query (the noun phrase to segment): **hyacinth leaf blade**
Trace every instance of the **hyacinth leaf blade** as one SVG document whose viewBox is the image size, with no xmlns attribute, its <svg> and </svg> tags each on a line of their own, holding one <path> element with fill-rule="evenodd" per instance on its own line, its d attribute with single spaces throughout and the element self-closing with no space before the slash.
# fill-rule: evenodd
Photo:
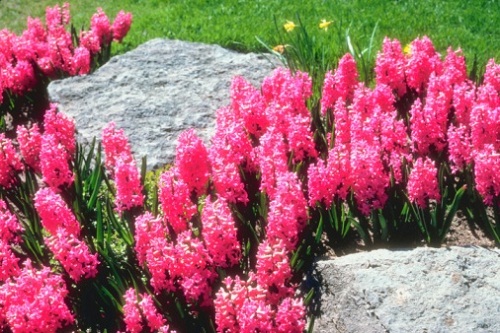
<svg viewBox="0 0 500 333">
<path fill-rule="evenodd" d="M 99 251 L 106 251 L 107 247 L 103 246 L 104 244 L 104 231 L 103 220 L 102 209 L 102 205 L 100 201 L 96 201 L 96 235 L 97 247 Z"/>
<path fill-rule="evenodd" d="M 446 215 L 444 218 L 444 223 L 439 230 L 439 242 L 442 243 L 446 236 L 458 209 L 459 208 L 463 197 L 466 192 L 466 186 L 463 186 L 456 191 L 451 204 L 446 207 Z M 445 201 L 443 197 L 442 202 Z M 443 202 L 441 205 L 443 206 Z"/>
<path fill-rule="evenodd" d="M 495 212 L 495 209 L 493 209 L 494 219 L 497 224 L 493 223 L 488 215 L 488 209 L 477 190 L 478 189 L 474 189 L 468 198 L 471 206 L 466 208 L 464 211 L 466 213 L 468 221 L 477 221 L 494 239 L 497 246 L 500 245 L 500 231 L 495 227 L 499 227 L 498 219 L 500 216 L 499 212 Z M 498 216 L 495 214 L 499 214 Z"/>
<path fill-rule="evenodd" d="M 315 236 L 315 240 L 316 244 L 318 244 L 320 243 L 323 232 L 324 219 L 323 214 L 324 213 L 320 212 L 320 215 L 317 228 L 316 229 Z"/>
<path fill-rule="evenodd" d="M 292 256 L 290 260 L 290 266 L 296 271 L 300 270 L 299 265 L 300 267 L 303 263 L 299 262 L 302 261 L 298 258 L 300 258 L 300 252 L 303 246 L 303 244 L 301 244 L 292 254 Z"/>
<path fill-rule="evenodd" d="M 494 197 L 493 207 L 494 221 L 490 223 L 489 224 L 492 230 L 492 234 L 494 238 L 497 245 L 497 246 L 500 245 L 500 206 L 499 208 L 500 201 L 498 197 Z"/>
<path fill-rule="evenodd" d="M 44 249 L 42 232 L 42 228 L 39 216 L 34 207 L 32 199 L 38 188 L 37 180 L 35 174 L 30 170 L 26 170 L 24 173 L 24 181 L 18 180 L 18 185 L 14 191 L 10 190 L 6 193 L 7 200 L 17 208 L 14 211 L 18 220 L 24 228 L 25 232 L 21 235 L 24 241 L 22 245 L 28 253 L 30 257 L 40 264 L 47 264 L 49 260 Z"/>
<path fill-rule="evenodd" d="M 420 207 L 415 203 L 413 203 L 407 196 L 408 204 L 412 218 L 412 220 L 416 222 L 426 242 L 426 243 L 430 243 L 431 238 L 428 230 L 426 220 L 430 219 L 430 215 L 426 209 Z"/>
<path fill-rule="evenodd" d="M 377 209 L 377 210 L 372 211 L 372 215 L 373 229 L 375 239 L 378 240 L 386 242 L 389 238 L 389 230 L 387 221 L 381 209 Z"/>
<path fill-rule="evenodd" d="M 120 239 L 122 239 L 128 246 L 132 246 L 134 241 L 133 236 L 131 232 L 128 228 L 126 223 L 124 223 L 123 219 L 116 216 L 114 209 L 113 204 L 109 198 L 106 201 L 106 210 L 107 216 L 110 221 L 110 227 L 118 233 Z"/>
</svg>

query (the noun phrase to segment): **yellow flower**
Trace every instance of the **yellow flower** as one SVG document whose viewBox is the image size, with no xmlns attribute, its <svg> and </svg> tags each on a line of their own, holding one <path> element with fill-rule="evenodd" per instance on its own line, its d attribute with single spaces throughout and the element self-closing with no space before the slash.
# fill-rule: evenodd
<svg viewBox="0 0 500 333">
<path fill-rule="evenodd" d="M 273 51 L 277 52 L 278 53 L 283 54 L 285 50 L 286 45 L 279 44 L 281 45 L 275 45 L 277 46 L 273 47 Z"/>
<path fill-rule="evenodd" d="M 403 48 L 403 53 L 408 56 L 411 56 L 411 46 L 412 45 L 408 44 Z"/>
<path fill-rule="evenodd" d="M 288 32 L 290 32 L 295 29 L 296 26 L 294 22 L 290 21 L 287 20 L 285 24 L 283 25 L 284 29 Z"/>
<path fill-rule="evenodd" d="M 319 28 L 324 30 L 327 31 L 329 26 L 332 24 L 332 21 L 327 21 L 324 19 L 323 18 L 319 24 Z"/>
</svg>

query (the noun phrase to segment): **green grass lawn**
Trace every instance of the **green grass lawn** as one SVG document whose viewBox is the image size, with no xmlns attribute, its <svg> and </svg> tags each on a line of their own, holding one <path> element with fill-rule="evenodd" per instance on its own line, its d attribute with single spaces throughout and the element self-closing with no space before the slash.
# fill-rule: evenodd
<svg viewBox="0 0 500 333">
<path fill-rule="evenodd" d="M 345 43 L 345 34 L 348 29 L 353 42 L 363 49 L 368 45 L 374 27 L 378 24 L 374 41 L 375 50 L 379 49 L 384 36 L 398 38 L 404 45 L 419 36 L 427 35 L 432 39 L 438 51 L 445 53 L 447 47 L 462 48 L 470 66 L 475 55 L 482 66 L 490 57 L 500 61 L 500 0 L 474 0 L 466 2 L 461 0 L 364 0 L 315 0 L 311 1 L 247 0 L 130 0 L 112 1 L 80 0 L 70 4 L 75 27 L 88 26 L 91 16 L 100 5 L 111 18 L 121 9 L 132 12 L 135 18 L 132 28 L 123 45 L 115 47 L 114 53 L 123 52 L 155 37 L 162 37 L 219 44 L 225 47 L 242 51 L 264 51 L 263 46 L 257 41 L 256 36 L 270 45 L 278 43 L 274 18 L 280 27 L 287 20 L 296 21 L 296 14 L 299 13 L 303 23 L 311 33 L 318 29 L 318 23 L 323 18 L 334 22 L 329 32 L 338 34 L 337 42 Z M 26 27 L 26 16 L 43 17 L 45 7 L 57 4 L 54 0 L 9 0 L 0 2 L 0 28 L 7 28 L 18 33 Z"/>
</svg>

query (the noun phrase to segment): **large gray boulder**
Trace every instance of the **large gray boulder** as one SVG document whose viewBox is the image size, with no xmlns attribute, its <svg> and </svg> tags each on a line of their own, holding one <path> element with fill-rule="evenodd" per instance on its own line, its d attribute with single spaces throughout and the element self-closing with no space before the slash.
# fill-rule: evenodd
<svg viewBox="0 0 500 333">
<path fill-rule="evenodd" d="M 493 250 L 477 247 L 452 247 L 450 248 L 419 248 L 403 251 L 378 250 L 370 252 L 353 254 L 331 260 L 317 262 L 317 271 L 314 276 L 319 280 L 320 297 L 318 298 L 321 315 L 315 321 L 314 332 L 368 332 L 372 333 L 385 332 L 395 333 L 420 332 L 436 333 L 443 332 L 500 332 L 500 249 Z"/>
<path fill-rule="evenodd" d="M 109 121 L 114 121 L 129 137 L 136 159 L 147 156 L 149 169 L 174 161 L 177 134 L 186 129 L 194 127 L 207 144 L 213 132 L 215 121 L 215 110 L 229 103 L 231 81 L 234 76 L 241 75 L 258 87 L 264 77 L 270 74 L 279 63 L 270 56 L 237 53 L 218 46 L 164 39 L 154 39 L 125 54 L 114 57 L 107 63 L 91 75 L 70 78 L 53 82 L 48 87 L 49 99 L 59 104 L 59 110 L 72 116 L 75 120 L 80 141 L 91 141 L 94 136 L 100 138 L 102 129 Z"/>
</svg>

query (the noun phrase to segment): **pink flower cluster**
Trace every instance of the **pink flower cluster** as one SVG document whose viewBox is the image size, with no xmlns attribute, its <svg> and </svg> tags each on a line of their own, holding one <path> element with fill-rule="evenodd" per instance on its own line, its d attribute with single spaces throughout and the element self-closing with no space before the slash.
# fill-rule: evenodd
<svg viewBox="0 0 500 333">
<path fill-rule="evenodd" d="M 11 277 L 0 286 L 0 329 L 3 329 L 7 324 L 11 331 L 15 333 L 32 332 L 47 333 L 56 332 L 60 329 L 74 322 L 74 318 L 64 300 L 68 293 L 66 286 L 62 277 L 51 272 L 50 268 L 44 266 L 39 270 L 33 267 L 30 261 L 26 260 L 18 275 Z"/>
<path fill-rule="evenodd" d="M 154 304 L 151 296 L 146 293 L 140 295 L 141 301 L 133 288 L 126 290 L 124 297 L 126 303 L 123 307 L 124 317 L 124 321 L 126 325 L 126 332 L 135 333 L 139 333 L 144 332 L 144 321 L 150 332 L 175 333 L 175 331 L 169 329 L 169 327 L 166 323 L 166 319 L 159 313 Z"/>
<path fill-rule="evenodd" d="M 22 171 L 24 167 L 22 163 L 19 155 L 16 151 L 13 144 L 11 139 L 5 137 L 5 133 L 0 133 L 0 186 L 6 188 L 10 188 L 16 181 L 16 177 L 18 173 Z"/>
<path fill-rule="evenodd" d="M 35 207 L 41 219 L 43 227 L 49 232 L 49 236 L 44 237 L 45 243 L 72 279 L 77 283 L 82 277 L 89 278 L 94 277 L 97 273 L 97 267 L 99 262 L 96 254 L 91 254 L 89 249 L 86 243 L 79 239 L 80 231 L 80 225 L 71 211 L 61 197 L 52 188 L 42 188 L 36 194 L 34 200 Z"/>
<path fill-rule="evenodd" d="M 92 58 L 102 47 L 110 44 L 112 40 L 121 41 L 128 32 L 131 24 L 132 18 L 131 14 L 119 11 L 112 25 L 100 7 L 91 19 L 91 31 L 81 32 L 78 46 L 74 45 L 71 33 L 67 29 L 70 22 L 69 4 L 65 3 L 62 7 L 58 5 L 46 8 L 46 26 L 38 19 L 28 18 L 26 30 L 19 36 L 5 29 L 0 31 L 0 103 L 2 103 L 2 96 L 4 91 L 9 91 L 15 94 L 19 95 L 34 87 L 36 83 L 36 68 L 40 69 L 44 75 L 51 77 L 61 75 L 61 73 L 72 76 L 86 74 L 90 71 Z"/>
<path fill-rule="evenodd" d="M 414 164 L 409 176 L 407 188 L 408 188 L 408 196 L 412 201 L 416 202 L 418 206 L 424 208 L 429 206 L 429 200 L 433 200 L 438 201 L 440 198 L 439 186 L 437 177 L 438 171 L 433 161 L 426 157 L 427 158 L 419 158 Z"/>
<path fill-rule="evenodd" d="M 36 123 L 29 128 L 21 125 L 17 127 L 17 143 L 18 149 L 16 149 L 11 139 L 6 138 L 4 133 L 0 133 L 0 187 L 9 188 L 17 183 L 17 176 L 27 167 L 37 173 L 41 173 L 43 182 L 56 190 L 60 190 L 68 186 L 73 182 L 72 163 L 76 149 L 75 132 L 75 128 L 74 121 L 63 114 L 57 111 L 55 104 L 51 104 L 49 110 L 46 111 L 43 124 L 44 130 L 42 134 L 39 127 Z"/>
<path fill-rule="evenodd" d="M 39 155 L 40 167 L 43 180 L 47 185 L 55 189 L 70 185 L 73 181 L 73 176 L 71 163 L 73 159 L 76 150 L 75 133 L 75 125 L 73 120 L 61 113 L 56 111 L 56 104 L 51 104 L 50 109 L 46 111 L 44 119 L 44 132 L 41 138 L 41 145 Z M 37 134 L 35 131 L 31 136 L 36 138 Z M 29 147 L 25 147 L 24 150 L 29 152 Z M 30 144 L 32 140 L 28 140 L 25 144 Z M 28 155 L 28 159 L 33 157 Z"/>
<path fill-rule="evenodd" d="M 392 181 L 403 185 L 408 181 L 408 190 L 413 201 L 421 205 L 432 199 L 440 198 L 436 169 L 443 163 L 448 164 L 454 172 L 461 172 L 471 166 L 475 172 L 478 191 L 489 205 L 500 190 L 485 164 L 495 165 L 498 152 L 497 138 L 499 119 L 499 66 L 492 60 L 488 63 L 483 84 L 478 87 L 468 79 L 464 59 L 460 51 L 449 49 L 443 61 L 428 37 L 412 41 L 409 47 L 409 53 L 404 54 L 398 40 L 385 39 L 382 50 L 377 56 L 375 71 L 377 85 L 371 90 L 356 82 L 357 74 L 354 60 L 348 55 L 342 58 L 337 69 L 325 77 L 321 106 L 322 114 L 326 116 L 324 122 L 330 134 L 328 154 L 309 167 L 308 174 L 309 206 L 321 203 L 329 208 L 335 197 L 345 200 L 347 193 L 352 192 L 359 208 L 365 214 L 383 207 L 388 198 L 387 191 Z M 412 179 L 423 173 L 430 177 L 428 186 L 417 189 L 415 182 L 406 179 L 404 165 L 412 167 Z M 402 101 L 411 102 L 406 107 Z"/>
<path fill-rule="evenodd" d="M 227 277 L 223 282 L 223 287 L 219 289 L 215 300 L 216 314 L 215 318 L 218 332 L 240 332 L 244 333 L 259 332 L 303 332 L 305 325 L 305 308 L 301 300 L 294 297 L 293 288 L 283 289 L 282 288 L 280 298 L 272 303 L 268 296 L 268 291 L 259 285 L 253 273 L 251 273 L 247 281 L 243 281 L 237 275 L 235 278 Z"/>
<path fill-rule="evenodd" d="M 20 243 L 21 239 L 20 234 L 24 229 L 19 222 L 15 215 L 10 212 L 5 201 L 0 200 L 0 282 L 5 282 L 8 278 L 19 275 L 20 271 L 19 264 L 19 258 L 17 258 L 11 248 L 11 245 Z"/>
<path fill-rule="evenodd" d="M 140 177 L 135 161 L 132 155 L 131 147 L 122 129 L 116 129 L 116 126 L 112 121 L 102 129 L 102 143 L 106 159 L 105 164 L 108 171 L 114 179 L 116 188 L 116 196 L 115 205 L 118 212 L 129 210 L 134 207 L 142 206 L 144 199 Z"/>
<path fill-rule="evenodd" d="M 203 306 L 211 305 L 212 283 L 216 276 L 213 260 L 203 241 L 199 238 L 193 236 L 191 230 L 186 230 L 176 234 L 170 234 L 162 219 L 154 218 L 149 212 L 137 218 L 135 222 L 136 232 L 135 237 L 136 243 L 135 248 L 140 264 L 147 267 L 151 275 L 150 282 L 156 292 L 163 290 L 171 292 L 181 290 L 190 304 L 199 304 Z"/>
<path fill-rule="evenodd" d="M 305 308 L 293 284 L 292 253 L 297 249 L 312 209 L 322 205 L 326 208 L 352 198 L 363 215 L 385 208 L 391 186 L 406 188 L 408 198 L 421 208 L 429 208 L 429 202 L 441 200 L 438 170 L 447 162 L 456 174 L 473 165 L 478 190 L 489 205 L 500 195 L 499 181 L 494 173 L 500 149 L 497 139 L 500 135 L 500 68 L 492 61 L 488 66 L 483 84 L 479 87 L 467 80 L 465 62 L 459 51 L 449 50 L 443 61 L 426 36 L 410 43 L 410 53 L 404 54 L 398 40 L 386 39 L 376 62 L 376 85 L 370 88 L 359 82 L 355 61 L 349 54 L 342 58 L 337 69 L 326 74 L 321 102 L 321 120 L 327 131 L 327 149 L 320 152 L 314 138 L 312 119 L 306 103 L 311 94 L 311 79 L 304 73 L 278 69 L 257 89 L 241 77 L 235 78 L 231 87 L 231 104 L 218 110 L 215 134 L 208 149 L 193 130 L 184 131 L 179 138 L 175 163 L 161 175 L 158 185 L 161 210 L 157 217 L 147 211 L 135 219 L 135 251 L 140 265 L 147 269 L 151 277 L 149 281 L 155 292 L 182 292 L 190 308 L 214 306 L 217 330 L 221 332 L 302 332 L 305 326 Z M 107 166 L 118 185 L 117 166 L 121 160 L 132 164 L 130 148 L 124 134 L 111 125 L 102 133 Z M 141 305 L 148 296 L 129 291 L 125 294 L 127 331 L 140 331 L 153 320 L 155 327 L 165 324 L 153 307 L 150 320 Z M 255 259 L 243 274 L 228 275 L 219 289 L 213 289 L 221 270 L 233 271 L 248 252 L 242 245 L 241 229 L 246 224 L 257 223 Z M 237 209 L 248 209 L 259 215 L 258 222 L 243 220 Z M 258 213 L 255 204 L 264 205 Z"/>
</svg>

